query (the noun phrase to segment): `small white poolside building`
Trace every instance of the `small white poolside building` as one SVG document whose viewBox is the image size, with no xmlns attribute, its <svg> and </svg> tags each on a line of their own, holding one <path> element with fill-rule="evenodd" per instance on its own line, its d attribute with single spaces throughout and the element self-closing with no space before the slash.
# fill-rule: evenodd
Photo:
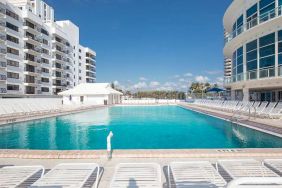
<svg viewBox="0 0 282 188">
<path fill-rule="evenodd" d="M 57 95 L 63 96 L 63 104 L 68 105 L 78 104 L 95 105 L 108 105 L 117 104 L 121 103 L 121 99 L 122 93 L 118 91 L 113 89 L 109 83 L 83 83 L 69 90 L 61 92 Z"/>
</svg>

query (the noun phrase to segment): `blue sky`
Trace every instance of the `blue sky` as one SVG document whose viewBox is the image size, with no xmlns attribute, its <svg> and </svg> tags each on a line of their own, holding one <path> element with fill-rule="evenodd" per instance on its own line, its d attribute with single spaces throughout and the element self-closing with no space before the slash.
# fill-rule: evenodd
<svg viewBox="0 0 282 188">
<path fill-rule="evenodd" d="M 192 81 L 207 81 L 215 83 L 222 81 L 223 73 L 223 57 L 222 53 L 223 43 L 223 32 L 222 19 L 225 11 L 231 2 L 231 0 L 47 0 L 46 2 L 55 8 L 56 20 L 70 19 L 80 27 L 81 40 L 81 44 L 88 46 L 97 52 L 97 82 L 110 82 L 115 81 L 120 87 L 133 90 L 162 89 L 176 89 L 185 90 Z"/>
</svg>

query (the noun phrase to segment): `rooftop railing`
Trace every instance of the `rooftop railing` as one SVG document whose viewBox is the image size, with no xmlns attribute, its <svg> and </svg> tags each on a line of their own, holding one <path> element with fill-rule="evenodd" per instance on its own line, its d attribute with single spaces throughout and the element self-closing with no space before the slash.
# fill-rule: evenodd
<svg viewBox="0 0 282 188">
<path fill-rule="evenodd" d="M 225 38 L 225 44 L 227 43 L 242 33 L 258 25 L 274 18 L 278 17 L 282 15 L 282 6 L 280 6 L 274 9 L 270 10 L 267 12 L 263 14 L 259 15 L 259 17 L 256 17 L 248 21 L 236 30 L 231 33 L 227 34 Z"/>
</svg>

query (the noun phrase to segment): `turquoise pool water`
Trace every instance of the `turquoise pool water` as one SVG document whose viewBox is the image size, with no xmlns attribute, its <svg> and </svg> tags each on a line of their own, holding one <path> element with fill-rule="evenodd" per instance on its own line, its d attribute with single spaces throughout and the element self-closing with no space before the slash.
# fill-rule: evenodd
<svg viewBox="0 0 282 188">
<path fill-rule="evenodd" d="M 0 148 L 17 149 L 69 150 L 106 149 L 106 137 L 111 130 L 114 134 L 112 142 L 113 149 L 177 149 L 212 148 L 275 148 L 282 147 L 282 139 L 273 136 L 240 126 L 234 125 L 228 122 L 201 114 L 175 106 L 143 106 L 139 107 L 118 107 L 106 108 L 70 115 L 10 125 L 0 128 Z"/>
</svg>

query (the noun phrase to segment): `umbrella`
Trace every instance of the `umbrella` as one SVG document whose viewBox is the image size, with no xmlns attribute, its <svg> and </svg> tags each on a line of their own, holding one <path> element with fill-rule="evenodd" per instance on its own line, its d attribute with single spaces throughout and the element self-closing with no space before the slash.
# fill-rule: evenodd
<svg viewBox="0 0 282 188">
<path fill-rule="evenodd" d="M 211 88 L 207 90 L 207 93 L 213 92 L 217 92 L 216 93 L 227 91 L 224 89 L 222 89 L 214 87 L 215 88 Z"/>
</svg>

